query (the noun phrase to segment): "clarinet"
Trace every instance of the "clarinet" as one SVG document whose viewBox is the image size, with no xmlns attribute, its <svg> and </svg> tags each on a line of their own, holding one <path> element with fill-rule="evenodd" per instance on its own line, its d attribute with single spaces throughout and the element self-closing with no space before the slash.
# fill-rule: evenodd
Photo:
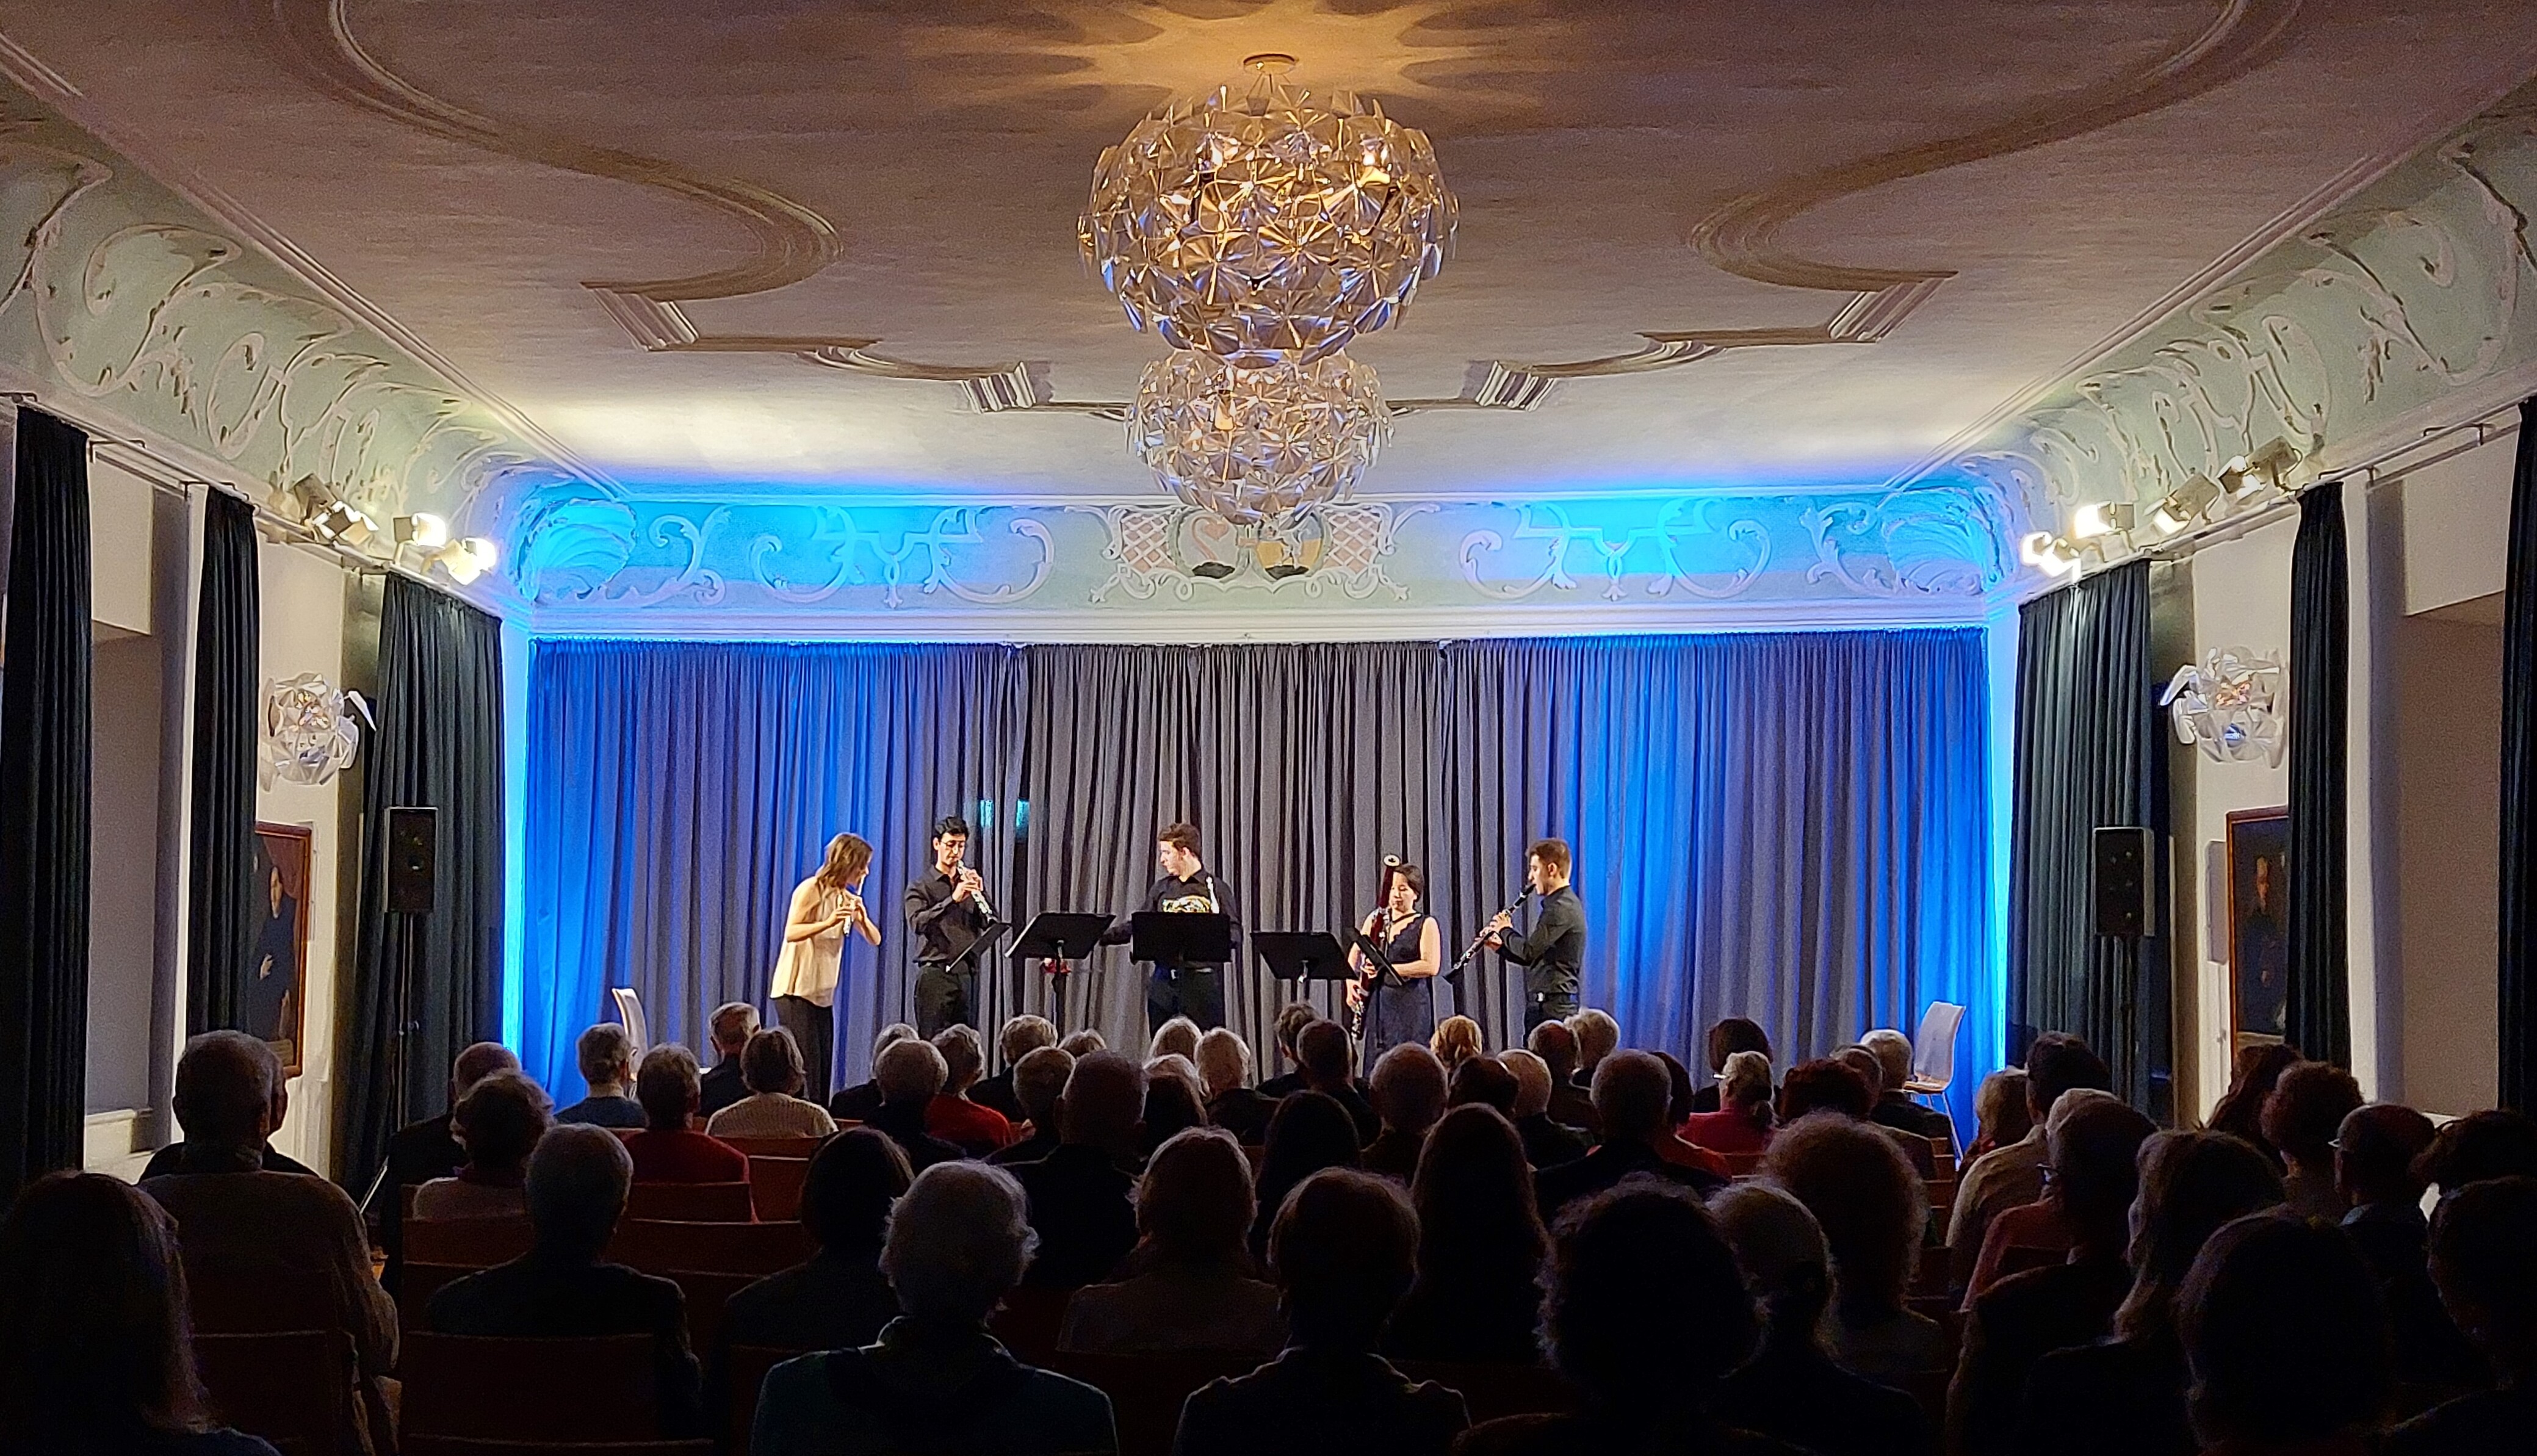
<svg viewBox="0 0 2537 1456">
<path fill-rule="evenodd" d="M 1444 976 L 1449 983 L 1459 986 L 1461 977 L 1467 966 L 1482 948 L 1489 933 L 1485 928 L 1474 936 Z M 1512 917 L 1531 894 L 1529 889 L 1519 893 L 1500 914 Z"/>
</svg>

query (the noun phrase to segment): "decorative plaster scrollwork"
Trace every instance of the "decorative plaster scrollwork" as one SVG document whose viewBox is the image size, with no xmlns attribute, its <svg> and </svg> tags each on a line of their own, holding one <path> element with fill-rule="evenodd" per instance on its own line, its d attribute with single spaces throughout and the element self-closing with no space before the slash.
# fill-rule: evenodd
<svg viewBox="0 0 2537 1456">
<path fill-rule="evenodd" d="M 1831 577 L 1861 597 L 1944 596 L 1981 597 L 2004 578 L 2008 569 L 1997 548 L 2001 536 L 1996 506 L 1980 489 L 1923 488 L 1893 493 L 1873 503 L 1839 502 L 1805 510 L 1799 519 L 1815 544 L 1817 559 L 1805 572 L 1809 584 Z"/>
<path fill-rule="evenodd" d="M 964 582 L 952 569 L 951 547 L 986 545 L 986 538 L 977 529 L 978 508 L 959 507 L 943 509 L 926 531 L 907 534 L 897 550 L 880 552 L 886 585 L 882 603 L 893 610 L 904 604 L 902 591 L 909 562 L 922 551 L 928 567 L 918 586 L 922 593 L 945 591 L 961 601 L 982 604 L 1004 604 L 1031 596 L 1046 582 L 1056 552 L 1046 527 L 1034 519 L 1016 518 L 1008 523 L 1011 535 L 1035 541 L 1040 549 L 1027 581 L 982 589 Z"/>
<path fill-rule="evenodd" d="M 825 565 L 831 569 L 826 582 L 804 588 L 793 584 L 774 572 L 771 559 L 787 545 L 782 537 L 767 532 L 754 536 L 749 543 L 748 559 L 752 574 L 758 585 L 780 600 L 794 604 L 812 604 L 827 600 L 850 583 L 863 584 L 867 579 L 854 560 L 854 547 L 864 538 L 850 513 L 839 508 L 823 507 L 815 509 L 816 526 L 811 539 L 813 545 L 825 547 Z"/>
<path fill-rule="evenodd" d="M 1348 600 L 1363 601 L 1387 591 L 1395 601 L 1408 601 L 1410 590 L 1388 576 L 1383 563 L 1397 551 L 1399 527 L 1406 520 L 1437 509 L 1426 504 L 1350 503 L 1315 507 L 1278 529 L 1238 528 L 1207 511 L 1181 505 L 1121 504 L 1068 509 L 1100 519 L 1106 532 L 1103 558 L 1119 563 L 1115 572 L 1091 591 L 1089 601 L 1099 604 L 1116 591 L 1135 601 L 1149 601 L 1166 590 L 1181 601 L 1193 601 L 1203 585 L 1223 593 L 1245 589 L 1278 593 L 1291 585 L 1306 599 L 1319 599 L 1334 586 Z"/>
<path fill-rule="evenodd" d="M 712 605 L 725 600 L 728 585 L 721 573 L 704 566 L 706 539 L 731 517 L 727 506 L 710 511 L 700 524 L 683 516 L 665 515 L 654 521 L 649 537 L 656 546 L 669 547 L 676 541 L 685 546 L 685 561 L 665 581 L 647 591 L 629 590 L 606 598 L 610 605 L 648 606 L 668 601 L 692 591 L 699 604 Z"/>
<path fill-rule="evenodd" d="M 1740 518 L 1719 527 L 1713 522 L 1721 501 L 1682 499 L 1665 504 L 1653 525 L 1625 529 L 1616 537 L 1604 526 L 1576 526 L 1558 504 L 1528 504 L 1517 507 L 1518 521 L 1510 537 L 1485 528 L 1465 534 L 1457 552 L 1467 584 L 1492 600 L 1511 601 L 1528 599 L 1546 588 L 1570 592 L 1578 584 L 1567 563 L 1572 547 L 1592 550 L 1606 580 L 1601 596 L 1608 601 L 1624 601 L 1629 554 L 1637 547 L 1656 546 L 1662 569 L 1647 587 L 1648 595 L 1660 596 L 1676 590 L 1708 600 L 1725 600 L 1744 595 L 1764 576 L 1772 554 L 1769 531 L 1758 519 Z M 1745 559 L 1730 562 L 1723 584 L 1713 585 L 1681 563 L 1678 538 L 1718 533 L 1740 548 Z M 1519 580 L 1492 582 L 1484 570 L 1484 557 L 1506 552 L 1524 541 L 1541 544 L 1539 569 Z"/>
</svg>

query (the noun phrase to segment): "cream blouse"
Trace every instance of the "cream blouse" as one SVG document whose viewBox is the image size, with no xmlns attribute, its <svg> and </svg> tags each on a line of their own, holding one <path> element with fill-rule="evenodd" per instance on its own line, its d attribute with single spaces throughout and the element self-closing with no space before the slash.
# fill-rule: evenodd
<svg viewBox="0 0 2537 1456">
<path fill-rule="evenodd" d="M 822 933 L 782 943 L 771 981 L 771 996 L 798 996 L 823 1008 L 833 1004 L 848 925 L 841 924 Z M 786 923 L 824 918 L 837 913 L 844 904 L 844 891 L 824 890 L 814 875 L 802 881 L 793 893 Z"/>
</svg>

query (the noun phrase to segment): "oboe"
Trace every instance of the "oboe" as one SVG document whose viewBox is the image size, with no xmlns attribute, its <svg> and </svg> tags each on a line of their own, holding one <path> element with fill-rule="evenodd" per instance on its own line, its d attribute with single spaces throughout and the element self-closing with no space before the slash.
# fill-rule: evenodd
<svg viewBox="0 0 2537 1456">
<path fill-rule="evenodd" d="M 1461 977 L 1467 965 L 1483 947 L 1490 933 L 1485 927 L 1477 933 L 1445 975 L 1449 984 L 1459 985 Z M 1520 909 L 1531 892 L 1528 889 L 1519 893 L 1499 914 L 1510 917 Z"/>
</svg>

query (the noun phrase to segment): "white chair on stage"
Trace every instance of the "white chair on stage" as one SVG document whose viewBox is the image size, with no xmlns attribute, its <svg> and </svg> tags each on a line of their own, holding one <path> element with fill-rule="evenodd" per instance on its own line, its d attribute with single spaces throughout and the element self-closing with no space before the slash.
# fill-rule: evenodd
<svg viewBox="0 0 2537 1456">
<path fill-rule="evenodd" d="M 638 1059 L 649 1046 L 647 1021 L 638 993 L 630 987 L 612 987 L 611 991 L 619 1019 L 631 1042 L 634 1054 Z"/>
<path fill-rule="evenodd" d="M 1955 1059 L 1955 1044 L 1966 1007 L 1937 1000 L 1927 1006 L 1913 1039 L 1913 1067 L 1903 1089 L 1909 1095 L 1936 1098 L 1945 1094 L 1952 1082 Z"/>
</svg>

